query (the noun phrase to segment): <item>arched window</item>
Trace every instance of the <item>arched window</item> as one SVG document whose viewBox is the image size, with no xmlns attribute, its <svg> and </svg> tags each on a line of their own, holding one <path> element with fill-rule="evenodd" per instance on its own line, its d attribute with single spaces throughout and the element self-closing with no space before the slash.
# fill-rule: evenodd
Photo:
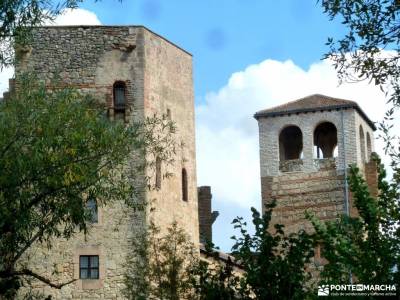
<svg viewBox="0 0 400 300">
<path fill-rule="evenodd" d="M 337 147 L 337 131 L 336 127 L 333 123 L 329 122 L 323 122 L 316 127 L 314 131 L 314 156 L 319 159 L 320 158 L 331 158 L 335 156 L 335 150 Z"/>
<path fill-rule="evenodd" d="M 86 204 L 86 208 L 89 215 L 89 222 L 92 223 L 98 223 L 98 211 L 97 202 L 95 198 L 91 197 L 87 200 Z"/>
<path fill-rule="evenodd" d="M 187 202 L 188 200 L 188 183 L 187 172 L 185 168 L 183 168 L 182 171 L 182 200 Z"/>
<path fill-rule="evenodd" d="M 367 132 L 367 160 L 369 161 L 371 158 L 372 147 L 371 140 L 369 132 Z"/>
<path fill-rule="evenodd" d="M 279 136 L 279 148 L 280 160 L 283 161 L 285 160 L 300 159 L 302 155 L 303 145 L 302 133 L 299 127 L 291 125 L 287 127 L 282 130 Z"/>
<path fill-rule="evenodd" d="M 362 162 L 365 162 L 366 158 L 365 147 L 365 142 L 364 131 L 361 125 L 360 124 L 359 131 L 360 143 L 361 159 Z"/>
<path fill-rule="evenodd" d="M 161 167 L 161 160 L 158 156 L 156 159 L 156 182 L 155 184 L 157 189 L 161 189 L 161 183 L 162 177 L 161 170 L 162 172 Z"/>
<path fill-rule="evenodd" d="M 117 117 L 122 117 L 122 119 L 125 115 L 126 105 L 126 87 L 125 83 L 121 81 L 118 81 L 114 83 L 113 90 L 113 96 L 114 116 Z"/>
</svg>

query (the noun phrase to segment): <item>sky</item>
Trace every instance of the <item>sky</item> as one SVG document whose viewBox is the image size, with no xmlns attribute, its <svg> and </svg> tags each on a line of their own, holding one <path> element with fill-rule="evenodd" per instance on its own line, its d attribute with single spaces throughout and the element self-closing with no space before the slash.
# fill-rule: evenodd
<svg viewBox="0 0 400 300">
<path fill-rule="evenodd" d="M 58 25 L 76 24 L 143 25 L 193 54 L 196 122 L 197 172 L 198 186 L 211 185 L 213 197 L 213 210 L 219 211 L 219 216 L 213 226 L 214 243 L 225 251 L 229 251 L 232 245 L 231 236 L 235 233 L 230 222 L 238 215 L 250 221 L 250 206 L 261 209 L 261 202 L 257 123 L 253 116 L 256 111 L 280 104 L 315 93 L 357 101 L 373 122 L 382 120 L 385 110 L 385 98 L 379 89 L 365 82 L 339 85 L 335 71 L 330 61 L 322 60 L 323 54 L 329 50 L 325 44 L 328 37 L 340 37 L 346 32 L 339 20 L 330 21 L 316 0 L 200 0 L 108 0 L 98 2 L 86 1 L 76 10 L 67 12 L 56 20 Z M 12 70 L 3 70 L 0 75 L 0 92 L 6 89 L 6 79 L 12 75 Z M 379 139 L 376 143 L 377 153 L 382 154 L 383 144 Z"/>
</svg>

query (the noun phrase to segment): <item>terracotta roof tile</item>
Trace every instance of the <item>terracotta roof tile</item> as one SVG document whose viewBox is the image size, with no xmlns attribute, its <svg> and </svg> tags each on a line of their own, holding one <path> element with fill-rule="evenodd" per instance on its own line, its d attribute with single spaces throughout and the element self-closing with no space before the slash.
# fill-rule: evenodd
<svg viewBox="0 0 400 300">
<path fill-rule="evenodd" d="M 374 124 L 367 116 L 358 105 L 355 101 L 353 101 L 337 98 L 330 97 L 325 95 L 318 94 L 314 94 L 309 96 L 267 109 L 263 110 L 257 112 L 254 116 L 257 119 L 261 117 L 270 117 L 281 116 L 293 113 L 308 112 L 322 110 L 342 109 L 351 108 L 356 109 L 359 113 L 374 130 L 376 129 Z"/>
</svg>

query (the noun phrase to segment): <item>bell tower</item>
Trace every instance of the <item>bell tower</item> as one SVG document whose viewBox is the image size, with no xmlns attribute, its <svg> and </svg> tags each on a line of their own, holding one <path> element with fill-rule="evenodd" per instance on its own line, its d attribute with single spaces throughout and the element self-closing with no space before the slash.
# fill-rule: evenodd
<svg viewBox="0 0 400 300">
<path fill-rule="evenodd" d="M 376 129 L 374 124 L 363 111 L 356 102 L 315 94 L 278 106 L 257 112 L 254 116 L 258 122 L 259 128 L 260 162 L 263 209 L 264 204 L 276 199 L 277 205 L 273 212 L 272 223 L 284 224 L 287 232 L 294 232 L 300 229 L 309 229 L 311 225 L 303 218 L 306 210 L 314 212 L 319 219 L 324 220 L 334 219 L 339 214 L 343 213 L 356 214 L 345 179 L 347 175 L 347 168 L 349 164 L 357 164 L 364 174 L 371 188 L 376 188 L 376 168 L 374 162 L 370 162 L 371 154 L 374 150 L 373 133 Z"/>
</svg>

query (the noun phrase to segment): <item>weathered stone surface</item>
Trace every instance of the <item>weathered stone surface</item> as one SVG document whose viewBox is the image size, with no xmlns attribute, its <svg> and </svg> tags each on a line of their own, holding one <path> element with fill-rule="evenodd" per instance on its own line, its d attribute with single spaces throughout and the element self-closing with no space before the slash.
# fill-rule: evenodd
<svg viewBox="0 0 400 300">
<path fill-rule="evenodd" d="M 198 201 L 199 227 L 199 231 L 200 239 L 201 243 L 205 243 L 208 241 L 212 242 L 212 225 L 215 221 L 219 214 L 219 211 L 211 211 L 212 196 L 211 191 L 211 186 L 202 186 L 198 188 Z"/>
<path fill-rule="evenodd" d="M 343 109 L 315 110 L 308 108 L 303 112 L 283 114 L 278 116 L 258 117 L 259 132 L 261 181 L 262 191 L 262 204 L 267 203 L 275 199 L 278 203 L 273 212 L 272 223 L 284 224 L 288 232 L 293 232 L 302 229 L 310 230 L 311 226 L 304 218 L 305 210 L 312 212 L 322 220 L 334 219 L 345 211 L 345 167 L 355 162 L 365 174 L 371 188 L 376 191 L 376 168 L 363 163 L 369 160 L 369 154 L 364 154 L 361 148 L 370 148 L 368 152 L 373 152 L 373 129 L 359 113 L 356 109 L 349 108 Z M 338 156 L 334 158 L 315 159 L 314 154 L 314 131 L 318 125 L 324 122 L 331 122 L 336 128 L 337 136 Z M 280 161 L 279 138 L 280 133 L 284 128 L 295 125 L 302 131 L 302 158 L 292 160 Z M 370 146 L 360 138 L 360 125 L 366 135 L 370 135 Z M 353 215 L 357 213 L 354 208 L 350 210 Z M 352 206 L 351 193 L 349 193 L 349 201 Z"/>
<path fill-rule="evenodd" d="M 156 224 L 164 230 L 174 221 L 186 230 L 194 244 L 198 245 L 199 237 L 195 154 L 194 105 L 191 55 L 158 35 L 141 26 L 65 26 L 35 28 L 32 45 L 22 55 L 16 66 L 16 73 L 33 72 L 48 85 L 71 86 L 91 95 L 108 106 L 110 115 L 113 115 L 113 84 L 118 81 L 125 82 L 126 88 L 127 110 L 125 120 L 129 122 L 142 120 L 146 117 L 157 115 L 169 114 L 177 128 L 176 139 L 178 146 L 174 165 L 168 167 L 168 172 L 174 173 L 173 177 L 162 179 L 161 189 L 156 191 L 143 189 L 142 199 L 151 202 L 155 210 L 152 216 Z M 94 225 L 87 237 L 79 234 L 70 240 L 56 239 L 52 242 L 52 250 L 47 250 L 45 245 L 38 245 L 27 255 L 26 260 L 39 274 L 53 279 L 57 282 L 65 282 L 75 278 L 77 281 L 58 290 L 48 288 L 35 281 L 34 286 L 57 299 L 123 299 L 121 291 L 124 287 L 123 281 L 127 255 L 130 251 L 130 241 L 136 233 L 145 227 L 150 217 L 148 212 L 135 212 L 123 204 L 115 202 L 99 209 L 99 224 Z M 100 280 L 79 280 L 79 255 L 99 255 L 100 265 Z M 182 201 L 182 168 L 185 168 L 188 176 L 188 201 Z M 147 170 L 146 174 L 153 180 L 154 172 Z M 132 156 L 134 161 L 142 158 Z"/>
</svg>

